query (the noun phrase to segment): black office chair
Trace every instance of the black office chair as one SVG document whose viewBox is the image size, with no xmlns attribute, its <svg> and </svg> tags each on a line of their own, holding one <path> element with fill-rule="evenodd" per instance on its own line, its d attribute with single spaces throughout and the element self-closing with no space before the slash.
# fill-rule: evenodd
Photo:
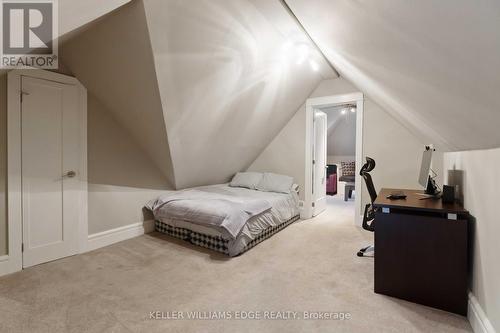
<svg viewBox="0 0 500 333">
<path fill-rule="evenodd" d="M 374 160 L 370 157 L 366 157 L 366 162 L 360 170 L 360 174 L 363 178 L 365 182 L 368 192 L 370 196 L 371 204 L 367 204 L 364 211 L 362 227 L 366 230 L 373 232 L 375 231 L 375 214 L 376 210 L 373 205 L 377 197 L 377 193 L 374 186 L 371 176 L 369 173 L 375 168 L 376 164 Z M 357 254 L 360 257 L 368 256 L 367 253 L 374 253 L 375 249 L 374 245 L 371 245 L 361 249 Z"/>
</svg>

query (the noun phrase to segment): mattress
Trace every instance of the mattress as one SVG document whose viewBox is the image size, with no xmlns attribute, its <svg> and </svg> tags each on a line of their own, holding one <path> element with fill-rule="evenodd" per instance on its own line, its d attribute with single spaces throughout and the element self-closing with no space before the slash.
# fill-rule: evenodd
<svg viewBox="0 0 500 333">
<path fill-rule="evenodd" d="M 225 239 L 220 236 L 209 235 L 184 228 L 174 227 L 166 223 L 159 221 L 155 221 L 155 227 L 157 231 L 166 234 L 189 242 L 192 244 L 213 250 L 233 257 L 242 254 L 261 242 L 267 239 L 301 218 L 298 214 L 291 219 L 275 226 L 266 228 L 253 238 L 249 239 L 244 236 L 238 236 L 235 241 Z"/>
<path fill-rule="evenodd" d="M 212 192 L 241 197 L 264 199 L 270 203 L 271 209 L 248 220 L 236 237 L 232 237 L 223 230 L 203 225 L 196 224 L 183 220 L 164 217 L 161 213 L 156 216 L 156 221 L 155 225 L 157 231 L 191 242 L 193 244 L 212 249 L 230 256 L 236 256 L 246 251 L 299 219 L 298 196 L 296 192 L 288 194 L 269 192 L 265 192 L 241 188 L 230 187 L 226 184 L 219 184 L 210 186 L 198 187 L 197 190 Z"/>
</svg>

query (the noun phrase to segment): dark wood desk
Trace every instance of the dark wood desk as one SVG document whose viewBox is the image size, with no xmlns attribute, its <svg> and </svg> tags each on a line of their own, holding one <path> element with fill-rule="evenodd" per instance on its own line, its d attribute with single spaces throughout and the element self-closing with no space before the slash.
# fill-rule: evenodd
<svg viewBox="0 0 500 333">
<path fill-rule="evenodd" d="M 382 189 L 373 206 L 378 209 L 375 219 L 375 292 L 403 299 L 463 315 L 467 315 L 468 261 L 468 212 L 458 204 L 443 204 L 441 200 L 431 199 L 420 200 L 424 191 L 392 189 Z M 390 193 L 402 190 L 408 197 L 403 200 L 390 200 L 386 198 Z"/>
</svg>

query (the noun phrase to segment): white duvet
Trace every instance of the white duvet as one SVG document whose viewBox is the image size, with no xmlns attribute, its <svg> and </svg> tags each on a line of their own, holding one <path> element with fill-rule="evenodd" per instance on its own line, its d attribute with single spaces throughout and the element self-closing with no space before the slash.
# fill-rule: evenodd
<svg viewBox="0 0 500 333">
<path fill-rule="evenodd" d="M 190 191 L 195 190 L 199 192 L 228 196 L 233 200 L 242 200 L 248 202 L 255 200 L 263 200 L 267 202 L 271 208 L 264 211 L 249 218 L 239 231 L 235 238 L 234 234 L 229 233 L 216 225 L 204 223 L 194 223 L 188 220 L 183 216 L 178 215 L 174 217 L 168 213 L 168 206 L 163 205 L 155 210 L 153 207 L 158 199 L 154 200 L 148 204 L 149 208 L 155 211 L 155 219 L 159 220 L 174 227 L 186 228 L 194 231 L 215 236 L 219 235 L 226 239 L 230 240 L 229 247 L 229 253 L 239 253 L 245 246 L 265 229 L 278 225 L 291 219 L 299 214 L 298 204 L 299 200 L 297 193 L 293 191 L 289 194 L 252 190 L 244 188 L 230 187 L 226 184 L 220 184 L 218 185 L 206 186 L 188 190 L 166 193 L 166 195 L 173 193 L 188 195 Z"/>
<path fill-rule="evenodd" d="M 156 199 L 151 206 L 155 218 L 160 218 L 181 219 L 196 224 L 218 228 L 225 230 L 235 239 L 247 221 L 252 217 L 271 209 L 270 203 L 263 199 L 239 196 L 237 197 L 228 193 L 218 193 L 211 191 L 206 191 L 195 189 L 191 189 L 183 191 L 165 194 Z"/>
</svg>

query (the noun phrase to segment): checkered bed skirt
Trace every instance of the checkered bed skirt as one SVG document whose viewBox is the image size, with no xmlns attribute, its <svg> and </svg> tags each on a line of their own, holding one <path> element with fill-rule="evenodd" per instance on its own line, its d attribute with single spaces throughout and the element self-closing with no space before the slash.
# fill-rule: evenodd
<svg viewBox="0 0 500 333">
<path fill-rule="evenodd" d="M 155 222 L 155 227 L 156 231 L 178 238 L 199 246 L 220 252 L 229 255 L 228 245 L 229 241 L 224 239 L 220 236 L 213 236 L 197 232 L 184 228 L 175 227 L 157 220 Z M 254 239 L 248 243 L 238 255 L 239 255 L 247 251 L 261 242 L 269 238 L 273 235 L 282 230 L 299 219 L 301 216 L 295 216 L 289 220 L 277 225 L 264 230 Z"/>
</svg>

